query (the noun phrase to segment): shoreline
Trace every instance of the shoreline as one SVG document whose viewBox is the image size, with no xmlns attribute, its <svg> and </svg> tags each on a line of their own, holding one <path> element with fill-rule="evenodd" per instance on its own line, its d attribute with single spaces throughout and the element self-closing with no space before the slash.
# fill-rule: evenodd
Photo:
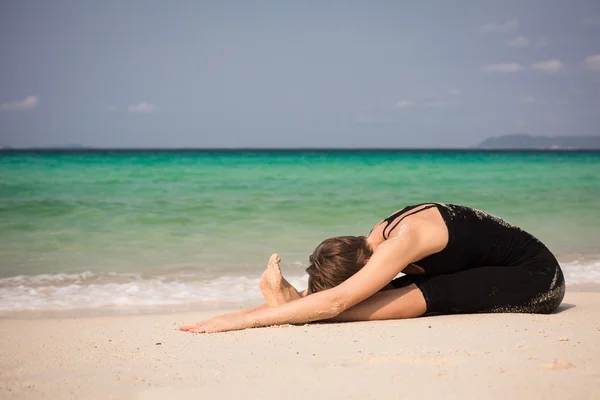
<svg viewBox="0 0 600 400">
<path fill-rule="evenodd" d="M 199 302 L 159 305 L 150 305 L 146 306 L 138 305 L 107 306 L 83 308 L 57 309 L 13 310 L 14 311 L 0 310 L 0 321 L 4 320 L 17 319 L 21 320 L 42 319 L 83 318 L 108 317 L 117 316 L 158 315 L 181 314 L 199 312 L 203 314 L 211 314 L 218 315 L 227 312 L 239 311 L 243 309 L 257 306 L 263 303 L 262 299 L 256 299 L 244 301 Z M 566 286 L 567 293 L 571 292 L 578 293 L 600 293 L 600 283 L 587 283 L 583 284 L 571 284 Z"/>
</svg>

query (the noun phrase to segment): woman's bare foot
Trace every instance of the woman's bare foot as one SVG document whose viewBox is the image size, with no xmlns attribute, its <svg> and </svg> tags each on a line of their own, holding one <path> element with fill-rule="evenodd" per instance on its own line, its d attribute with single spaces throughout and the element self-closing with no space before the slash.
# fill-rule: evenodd
<svg viewBox="0 0 600 400">
<path fill-rule="evenodd" d="M 301 296 L 293 286 L 282 276 L 279 265 L 281 260 L 277 254 L 273 254 L 270 258 L 268 265 L 261 278 L 259 286 L 265 300 L 269 307 L 275 307 L 300 298 Z"/>
</svg>

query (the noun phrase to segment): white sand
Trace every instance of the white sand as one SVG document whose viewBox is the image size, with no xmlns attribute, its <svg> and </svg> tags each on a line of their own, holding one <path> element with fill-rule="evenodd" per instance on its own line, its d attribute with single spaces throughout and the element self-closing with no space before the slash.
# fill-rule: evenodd
<svg viewBox="0 0 600 400">
<path fill-rule="evenodd" d="M 198 321 L 215 313 L 172 313 L 152 315 L 57 318 L 27 317 L 26 313 L 0 319 L 0 398 L 171 399 L 247 398 L 338 399 L 400 398 L 407 399 L 600 399 L 600 293 L 569 291 L 559 313 L 550 315 L 506 314 L 439 316 L 410 320 L 276 327 L 208 335 L 195 335 L 175 330 L 179 325 Z"/>
</svg>

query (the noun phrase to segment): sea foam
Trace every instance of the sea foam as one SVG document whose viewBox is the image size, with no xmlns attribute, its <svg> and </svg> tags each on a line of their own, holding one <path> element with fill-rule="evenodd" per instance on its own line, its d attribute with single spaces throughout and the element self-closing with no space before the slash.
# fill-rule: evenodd
<svg viewBox="0 0 600 400">
<path fill-rule="evenodd" d="M 600 283 L 600 260 L 591 260 L 587 261 L 574 261 L 561 264 L 567 285 L 572 284 L 596 284 Z"/>
<path fill-rule="evenodd" d="M 76 274 L 44 274 L 27 276 L 23 275 L 0 279 L 0 311 L 37 310 L 58 310 L 103 307 L 110 306 L 150 306 L 195 303 L 241 302 L 261 299 L 262 296 L 258 287 L 260 276 L 227 275 L 212 279 L 206 279 L 190 273 L 146 277 L 139 273 L 107 273 L 97 274 L 90 271 Z M 600 284 L 600 260 L 588 260 L 561 263 L 567 285 L 584 284 Z M 306 289 L 308 276 L 288 276 L 290 283 L 300 290 Z"/>
<path fill-rule="evenodd" d="M 86 272 L 78 274 L 48 274 L 29 276 L 19 276 L 0 279 L 0 311 L 88 308 L 110 306 L 134 306 L 167 305 L 201 302 L 240 302 L 259 299 L 263 296 L 258 288 L 260 277 L 232 276 L 223 276 L 212 280 L 195 279 L 188 274 L 181 276 L 158 276 L 144 279 L 140 274 L 130 273 L 119 273 L 97 274 Z M 299 288 L 306 288 L 307 277 L 289 277 L 290 283 Z"/>
</svg>

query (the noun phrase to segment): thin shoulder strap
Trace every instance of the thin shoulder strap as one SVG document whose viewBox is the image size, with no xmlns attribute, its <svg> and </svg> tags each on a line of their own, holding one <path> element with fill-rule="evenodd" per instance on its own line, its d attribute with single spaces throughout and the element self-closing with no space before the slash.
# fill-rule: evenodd
<svg viewBox="0 0 600 400">
<path fill-rule="evenodd" d="M 385 240 L 388 240 L 389 235 L 398 225 L 401 221 L 407 217 L 420 212 L 437 206 L 434 204 L 430 204 L 422 208 L 415 210 L 413 210 L 421 205 L 414 206 L 409 208 L 408 207 L 397 212 L 385 219 L 386 225 L 383 230 L 382 235 Z M 386 233 L 392 222 L 399 216 L 407 211 L 408 213 L 401 217 L 391 228 L 387 234 Z M 415 211 L 408 212 L 412 210 Z"/>
</svg>

